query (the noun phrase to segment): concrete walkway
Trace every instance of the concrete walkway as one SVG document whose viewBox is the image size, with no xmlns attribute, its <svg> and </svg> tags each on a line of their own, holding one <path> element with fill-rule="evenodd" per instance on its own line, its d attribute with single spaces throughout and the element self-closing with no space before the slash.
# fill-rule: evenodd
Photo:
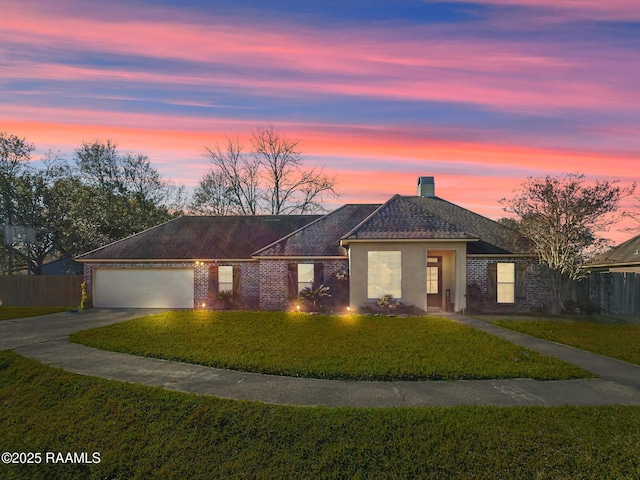
<svg viewBox="0 0 640 480">
<path fill-rule="evenodd" d="M 20 354 L 63 369 L 81 374 L 160 387 L 168 389 L 232 399 L 259 401 L 264 403 L 309 406 L 396 407 L 478 405 L 506 406 L 521 405 L 640 405 L 640 367 L 503 329 L 472 318 L 452 315 L 452 319 L 548 355 L 552 355 L 591 371 L 601 378 L 595 379 L 559 381 L 539 381 L 528 379 L 438 382 L 382 382 L 336 381 L 265 375 L 219 369 L 103 351 L 68 342 L 68 335 L 75 331 L 119 322 L 156 312 L 152 310 L 91 310 L 85 312 L 61 314 L 0 322 L 0 349 L 12 349 Z"/>
</svg>

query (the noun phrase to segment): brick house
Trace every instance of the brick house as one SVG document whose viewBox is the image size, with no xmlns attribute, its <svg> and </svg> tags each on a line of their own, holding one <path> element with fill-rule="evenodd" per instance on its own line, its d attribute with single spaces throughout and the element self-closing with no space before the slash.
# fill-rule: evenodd
<svg viewBox="0 0 640 480">
<path fill-rule="evenodd" d="M 525 311 L 544 302 L 540 269 L 527 241 L 511 229 L 436 196 L 433 177 L 419 177 L 417 196 L 395 196 L 383 204 L 347 204 L 325 215 L 251 216 L 208 217 L 204 216 L 184 216 L 80 256 L 77 260 L 84 263 L 87 286 L 95 307 L 220 308 L 218 292 L 232 292 L 240 308 L 275 310 L 286 309 L 303 288 L 329 284 L 334 296 L 344 295 L 344 305 L 357 309 L 387 295 L 425 310 L 461 311 L 467 309 L 503 311 Z"/>
<path fill-rule="evenodd" d="M 640 235 L 638 235 L 615 247 L 614 247 L 592 259 L 586 267 L 589 271 L 596 272 L 619 272 L 640 273 Z"/>
</svg>

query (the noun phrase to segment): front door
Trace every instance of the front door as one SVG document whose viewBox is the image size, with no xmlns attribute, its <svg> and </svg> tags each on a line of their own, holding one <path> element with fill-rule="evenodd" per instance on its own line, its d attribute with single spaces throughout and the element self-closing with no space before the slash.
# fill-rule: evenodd
<svg viewBox="0 0 640 480">
<path fill-rule="evenodd" d="M 442 256 L 429 256 L 427 259 L 427 307 L 442 308 Z"/>
</svg>

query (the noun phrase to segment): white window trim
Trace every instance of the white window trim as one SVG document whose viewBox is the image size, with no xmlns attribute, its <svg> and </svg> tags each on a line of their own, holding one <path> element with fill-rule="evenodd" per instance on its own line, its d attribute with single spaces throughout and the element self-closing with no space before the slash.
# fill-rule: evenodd
<svg viewBox="0 0 640 480">
<path fill-rule="evenodd" d="M 218 291 L 221 292 L 230 291 L 233 295 L 233 266 L 224 265 L 218 267 Z"/>
<path fill-rule="evenodd" d="M 376 250 L 367 252 L 367 299 L 373 299 L 380 298 L 385 295 L 391 295 L 397 299 L 402 299 L 402 251 L 390 250 Z M 380 280 L 387 280 L 380 284 Z"/>
<path fill-rule="evenodd" d="M 308 287 L 312 289 L 314 281 L 315 273 L 315 264 L 307 264 L 301 263 L 297 265 L 298 282 L 297 289 L 298 293 Z"/>
<path fill-rule="evenodd" d="M 497 263 L 496 287 L 497 297 L 497 303 L 506 304 L 515 304 L 515 286 L 516 282 L 515 275 L 516 270 L 515 263 L 509 262 Z"/>
</svg>

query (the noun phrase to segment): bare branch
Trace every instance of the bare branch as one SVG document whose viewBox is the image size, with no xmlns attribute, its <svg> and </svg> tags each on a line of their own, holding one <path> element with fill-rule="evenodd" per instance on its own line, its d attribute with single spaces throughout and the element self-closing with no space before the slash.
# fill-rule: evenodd
<svg viewBox="0 0 640 480">
<path fill-rule="evenodd" d="M 278 214 L 299 214 L 324 210 L 321 203 L 324 195 L 337 195 L 335 191 L 336 178 L 325 175 L 322 168 L 304 169 L 298 140 L 292 140 L 281 134 L 272 126 L 259 126 L 252 134 L 251 141 L 252 151 L 250 155 L 244 153 L 238 139 L 227 138 L 226 150 L 222 150 L 218 144 L 214 149 L 205 149 L 214 167 L 201 181 L 198 192 L 206 196 L 206 183 L 211 181 L 211 177 L 206 176 L 215 173 L 222 175 L 229 187 L 227 194 L 236 208 L 229 209 L 228 213 L 255 214 L 261 213 Z M 210 203 L 219 204 L 221 198 L 211 198 Z M 206 204 L 204 197 L 200 196 L 198 201 L 202 204 Z"/>
</svg>

